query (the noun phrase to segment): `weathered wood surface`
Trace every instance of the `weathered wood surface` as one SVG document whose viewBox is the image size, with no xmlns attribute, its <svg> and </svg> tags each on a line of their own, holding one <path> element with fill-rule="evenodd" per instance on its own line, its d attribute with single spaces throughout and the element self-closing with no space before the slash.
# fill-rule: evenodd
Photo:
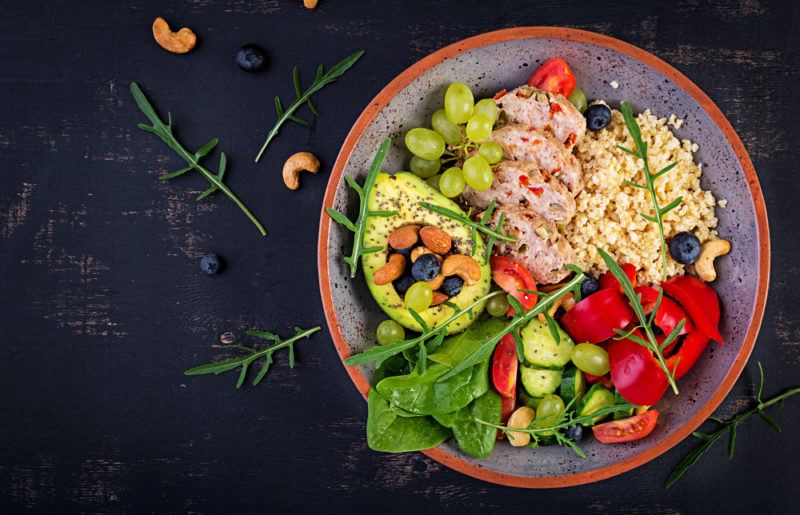
<svg viewBox="0 0 800 515">
<path fill-rule="evenodd" d="M 232 376 L 185 378 L 181 370 L 219 355 L 219 334 L 256 326 L 281 331 L 324 324 L 317 286 L 315 251 L 319 208 L 329 169 L 352 122 L 383 85 L 413 62 L 446 44 L 487 30 L 520 25 L 562 25 L 594 30 L 627 40 L 660 56 L 684 72 L 715 100 L 743 138 L 760 176 L 772 224 L 773 277 L 764 327 L 753 356 L 767 365 L 769 392 L 798 383 L 800 356 L 798 205 L 797 135 L 800 118 L 799 2 L 616 2 L 600 7 L 598 2 L 408 2 L 322 0 L 318 11 L 303 10 L 300 0 L 87 2 L 33 1 L 5 2 L 0 20 L 0 270 L 0 511 L 329 511 L 336 505 L 356 511 L 494 511 L 670 513 L 796 512 L 800 409 L 793 401 L 775 416 L 785 427 L 779 435 L 755 419 L 740 431 L 735 460 L 729 463 L 720 445 L 670 492 L 661 483 L 693 441 L 628 474 L 598 484 L 555 492 L 513 490 L 472 480 L 418 454 L 380 455 L 367 450 L 363 434 L 366 407 L 344 372 L 326 333 L 298 344 L 298 366 L 291 371 L 282 355 L 264 385 L 235 391 Z M 214 136 L 230 158 L 229 184 L 265 223 L 271 236 L 262 239 L 243 215 L 221 196 L 198 204 L 193 197 L 207 186 L 198 176 L 162 183 L 156 176 L 183 166 L 163 144 L 134 127 L 142 118 L 127 92 L 130 80 L 140 81 L 162 111 L 171 110 L 182 139 L 195 148 Z M 286 126 L 259 166 L 251 161 L 274 117 L 272 95 L 292 97 L 291 66 L 298 63 L 307 81 L 318 62 L 331 64 L 360 47 L 368 52 L 354 70 L 317 97 L 322 116 L 312 127 Z M 156 15 L 198 32 L 200 47 L 188 56 L 169 55 L 153 44 L 148 27 Z M 288 192 L 278 173 L 285 157 L 303 147 L 319 155 L 325 171 L 305 178 L 300 193 Z M 234 67 L 235 49 L 256 41 L 270 52 L 269 72 L 250 76 Z M 755 367 L 750 366 L 720 411 L 726 415 L 748 404 Z M 221 277 L 209 278 L 198 273 L 198 257 L 211 250 L 224 255 L 229 267 Z"/>
</svg>

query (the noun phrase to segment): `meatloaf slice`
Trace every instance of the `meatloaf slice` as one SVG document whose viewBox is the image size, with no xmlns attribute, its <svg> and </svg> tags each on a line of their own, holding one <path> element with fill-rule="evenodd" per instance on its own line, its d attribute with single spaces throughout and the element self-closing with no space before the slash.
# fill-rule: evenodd
<svg viewBox="0 0 800 515">
<path fill-rule="evenodd" d="M 570 149 L 582 139 L 586 130 L 586 119 L 569 100 L 560 94 L 547 92 L 530 86 L 521 86 L 495 99 L 496 103 L 501 111 L 501 120 L 505 119 L 510 123 L 517 123 L 529 125 L 552 134 L 556 139 Z"/>
</svg>

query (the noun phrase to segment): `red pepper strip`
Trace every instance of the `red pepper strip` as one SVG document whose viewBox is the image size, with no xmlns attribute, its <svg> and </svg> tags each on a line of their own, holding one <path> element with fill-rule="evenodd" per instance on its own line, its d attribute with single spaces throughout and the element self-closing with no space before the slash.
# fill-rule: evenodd
<svg viewBox="0 0 800 515">
<path fill-rule="evenodd" d="M 524 290 L 537 291 L 536 283 L 530 273 L 523 265 L 512 259 L 500 256 L 491 256 L 490 261 L 492 276 L 495 283 L 519 301 L 526 311 L 532 309 L 538 301 L 538 296 L 530 293 L 519 291 Z M 509 307 L 507 313 L 508 316 L 514 316 L 514 309 Z"/>
<path fill-rule="evenodd" d="M 503 397 L 515 397 L 518 366 L 518 359 L 515 340 L 511 334 L 505 334 L 497 345 L 494 352 L 492 364 L 492 376 L 493 384 L 498 393 Z"/>
<path fill-rule="evenodd" d="M 696 328 L 711 339 L 723 344 L 723 340 L 718 329 L 720 317 L 719 299 L 715 291 L 710 286 L 696 278 L 684 275 L 671 278 L 662 284 L 664 291 L 676 300 L 688 313 Z"/>
<path fill-rule="evenodd" d="M 608 348 L 610 371 L 613 384 L 625 400 L 635 405 L 653 405 L 657 403 L 668 388 L 668 381 L 666 376 L 650 350 L 629 339 L 611 341 Z M 637 330 L 636 335 L 643 339 L 642 334 Z"/>
<path fill-rule="evenodd" d="M 610 374 L 606 374 L 602 376 L 597 376 L 584 372 L 584 375 L 587 381 L 592 384 L 599 383 L 603 384 L 607 389 L 612 389 L 613 385 Z"/>
<path fill-rule="evenodd" d="M 587 342 L 597 344 L 616 335 L 613 329 L 622 329 L 627 326 L 634 317 L 634 313 L 630 306 L 621 293 L 615 289 L 598 290 L 598 292 L 585 298 L 564 314 L 561 320 L 561 325 L 576 342 Z"/>
<path fill-rule="evenodd" d="M 599 285 L 600 289 L 613 288 L 617 288 L 622 294 L 623 292 L 622 287 L 614 275 L 609 270 L 600 276 L 599 281 Z M 637 271 L 635 266 L 631 264 L 621 264 L 621 268 L 633 285 L 635 287 L 637 283 L 636 273 Z"/>
<path fill-rule="evenodd" d="M 710 340 L 703 332 L 698 330 L 691 333 L 686 336 L 681 346 L 675 354 L 666 359 L 667 366 L 670 370 L 674 370 L 674 376 L 676 380 L 684 376 L 688 371 L 696 362 L 707 346 Z M 677 361 L 677 369 L 675 366 Z"/>
<path fill-rule="evenodd" d="M 681 335 L 687 334 L 695 329 L 691 320 L 681 306 L 665 295 L 663 295 L 658 311 L 654 319 L 654 323 L 665 335 L 669 335 L 680 322 L 685 319 L 686 321 L 680 333 Z M 658 297 L 658 291 L 651 287 L 645 285 L 634 288 L 634 292 L 642 294 L 642 303 L 646 314 L 650 314 L 654 307 Z"/>
</svg>

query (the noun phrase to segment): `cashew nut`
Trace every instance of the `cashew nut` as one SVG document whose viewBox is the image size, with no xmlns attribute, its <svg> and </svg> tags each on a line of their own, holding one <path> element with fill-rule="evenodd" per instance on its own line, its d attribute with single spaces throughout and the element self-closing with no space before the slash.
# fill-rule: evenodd
<svg viewBox="0 0 800 515">
<path fill-rule="evenodd" d="M 308 9 L 313 9 L 317 6 L 318 0 L 303 0 L 304 6 Z"/>
<path fill-rule="evenodd" d="M 172 32 L 165 18 L 159 17 L 154 20 L 152 26 L 152 30 L 154 38 L 161 47 L 170 52 L 181 54 L 189 52 L 195 47 L 197 38 L 191 29 L 184 27 L 177 32 Z"/>
<path fill-rule="evenodd" d="M 703 244 L 701 252 L 695 263 L 695 270 L 698 276 L 703 280 L 707 282 L 711 282 L 715 280 L 717 275 L 714 265 L 714 261 L 716 257 L 729 253 L 731 247 L 729 241 L 720 239 L 707 241 Z"/>
<path fill-rule="evenodd" d="M 388 284 L 401 276 L 405 267 L 405 258 L 402 254 L 390 254 L 387 264 L 375 271 L 373 278 L 373 282 L 377 285 L 383 285 Z"/>
<path fill-rule="evenodd" d="M 470 256 L 458 254 L 454 254 L 447 257 L 442 264 L 441 273 L 446 276 L 457 275 L 469 286 L 476 284 L 481 278 L 481 268 L 478 262 Z"/>
<path fill-rule="evenodd" d="M 319 160 L 312 154 L 308 152 L 297 152 L 288 158 L 283 167 L 282 175 L 286 187 L 292 190 L 296 190 L 300 187 L 299 176 L 302 171 L 313 173 L 318 171 L 320 164 Z"/>
</svg>

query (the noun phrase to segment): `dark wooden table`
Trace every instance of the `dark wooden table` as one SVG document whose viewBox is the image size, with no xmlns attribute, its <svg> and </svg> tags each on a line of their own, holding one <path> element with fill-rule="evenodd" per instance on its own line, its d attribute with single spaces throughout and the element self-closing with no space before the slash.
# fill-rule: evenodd
<svg viewBox="0 0 800 515">
<path fill-rule="evenodd" d="M 288 334 L 293 326 L 324 325 L 316 274 L 316 242 L 320 204 L 330 168 L 352 122 L 382 86 L 415 61 L 446 44 L 487 30 L 524 25 L 562 25 L 597 31 L 629 41 L 670 62 L 708 92 L 740 133 L 758 170 L 772 224 L 773 275 L 765 322 L 750 365 L 719 412 L 725 417 L 748 405 L 752 392 L 756 359 L 765 362 L 769 394 L 797 384 L 800 359 L 798 204 L 797 134 L 800 117 L 799 2 L 613 2 L 523 2 L 322 0 L 316 12 L 304 9 L 299 0 L 132 2 L 5 1 L 0 21 L 0 376 L 0 512 L 21 511 L 331 511 L 338 505 L 353 511 L 496 511 L 676 513 L 797 512 L 800 407 L 795 400 L 775 415 L 785 429 L 778 435 L 756 419 L 740 430 L 735 458 L 728 462 L 721 444 L 669 492 L 661 488 L 666 475 L 695 442 L 685 442 L 663 457 L 620 477 L 564 491 L 524 491 L 486 484 L 458 474 L 419 454 L 383 455 L 367 450 L 364 434 L 366 406 L 347 377 L 326 331 L 298 345 L 295 370 L 282 354 L 262 386 L 234 389 L 235 376 L 183 377 L 184 368 L 219 357 L 220 333 L 258 327 Z M 264 239 L 229 201 L 220 196 L 198 203 L 193 198 L 207 186 L 198 176 L 163 183 L 156 178 L 183 165 L 163 144 L 135 127 L 143 119 L 128 93 L 130 80 L 139 81 L 162 112 L 171 111 L 181 138 L 193 149 L 215 136 L 230 159 L 229 184 L 265 224 L 271 235 Z M 287 125 L 258 166 L 251 161 L 274 118 L 273 95 L 292 98 L 291 67 L 298 64 L 307 83 L 318 63 L 330 65 L 358 48 L 368 52 L 350 73 L 316 97 L 322 115 L 310 129 Z M 199 47 L 186 57 L 168 54 L 153 43 L 149 24 L 160 15 L 199 34 Z M 283 187 L 279 171 L 287 155 L 302 148 L 320 156 L 324 170 L 293 193 Z M 250 41 L 262 45 L 271 54 L 269 70 L 256 76 L 241 72 L 233 62 L 237 47 Z M 216 278 L 202 275 L 198 257 L 213 251 L 225 257 L 228 269 Z"/>
</svg>

